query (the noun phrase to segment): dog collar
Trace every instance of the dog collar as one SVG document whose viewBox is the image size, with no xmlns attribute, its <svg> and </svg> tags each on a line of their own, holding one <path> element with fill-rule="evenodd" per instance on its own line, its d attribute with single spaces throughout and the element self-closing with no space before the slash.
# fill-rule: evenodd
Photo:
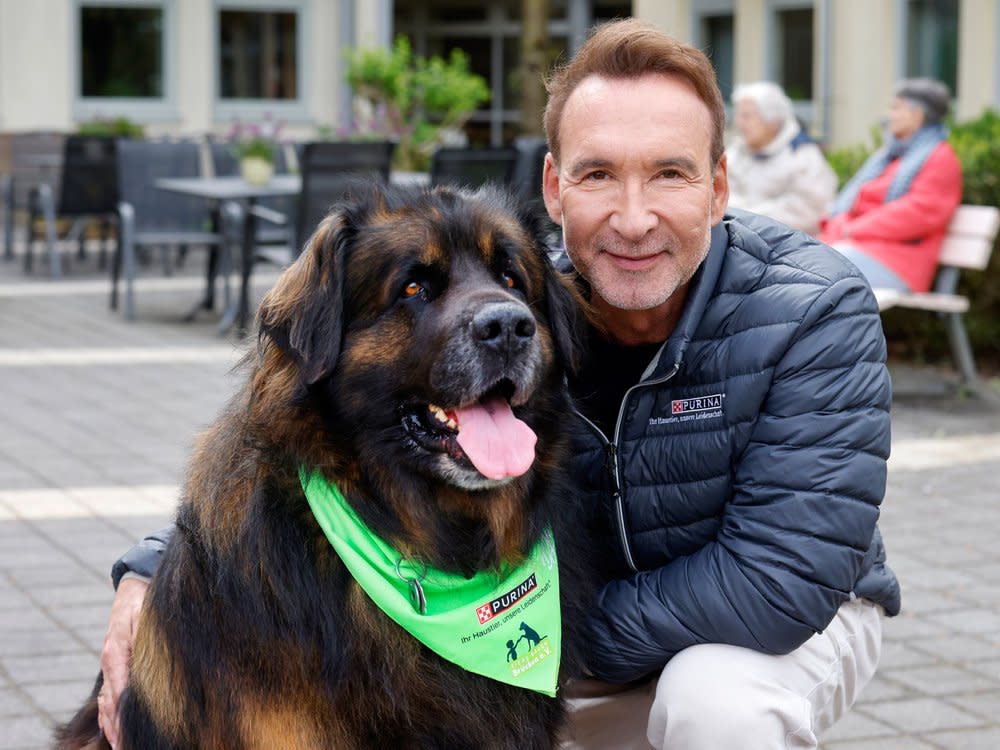
<svg viewBox="0 0 1000 750">
<path fill-rule="evenodd" d="M 349 505 L 335 484 L 327 481 L 319 472 L 300 468 L 300 480 L 312 512 L 331 545 L 366 594 L 390 618 L 438 655 L 463 669 L 508 684 L 555 697 L 561 650 L 561 631 L 559 585 L 555 542 L 550 528 L 546 530 L 522 564 L 500 572 L 479 572 L 469 578 L 405 560 L 395 549 L 369 529 Z"/>
</svg>

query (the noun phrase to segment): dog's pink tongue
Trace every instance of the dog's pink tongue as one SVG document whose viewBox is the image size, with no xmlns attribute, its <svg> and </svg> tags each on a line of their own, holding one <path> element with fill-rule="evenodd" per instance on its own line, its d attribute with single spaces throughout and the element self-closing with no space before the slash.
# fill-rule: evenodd
<svg viewBox="0 0 1000 750">
<path fill-rule="evenodd" d="M 479 472 L 488 478 L 497 480 L 522 475 L 529 469 L 534 460 L 534 447 L 537 439 L 535 434 L 527 424 L 515 417 L 507 401 L 501 397 L 487 402 L 457 410 L 459 429 L 457 440 L 460 446 Z"/>
</svg>

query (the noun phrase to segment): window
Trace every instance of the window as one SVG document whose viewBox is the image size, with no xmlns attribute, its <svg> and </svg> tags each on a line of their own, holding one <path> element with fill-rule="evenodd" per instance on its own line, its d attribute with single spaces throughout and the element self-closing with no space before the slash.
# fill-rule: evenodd
<svg viewBox="0 0 1000 750">
<path fill-rule="evenodd" d="M 164 13 L 162 8 L 146 6 L 127 7 L 107 5 L 85 4 L 79 6 L 80 95 L 85 98 L 102 98 L 159 99 L 164 96 Z"/>
<path fill-rule="evenodd" d="M 734 57 L 734 18 L 732 14 L 703 16 L 701 20 L 702 27 L 701 32 L 702 45 L 714 68 L 724 100 L 728 102 L 731 96 L 733 85 Z"/>
<path fill-rule="evenodd" d="M 814 51 L 813 12 L 812 8 L 797 8 L 776 11 L 777 55 L 776 64 L 777 80 L 791 100 L 806 101 L 813 99 L 813 69 Z"/>
<path fill-rule="evenodd" d="M 298 17 L 295 11 L 270 11 L 222 10 L 219 15 L 220 99 L 279 100 L 296 100 L 298 96 Z"/>
<path fill-rule="evenodd" d="M 957 92 L 958 0 L 910 0 L 907 7 L 906 77 L 929 77 L 939 80 L 948 85 L 954 96 Z"/>
</svg>

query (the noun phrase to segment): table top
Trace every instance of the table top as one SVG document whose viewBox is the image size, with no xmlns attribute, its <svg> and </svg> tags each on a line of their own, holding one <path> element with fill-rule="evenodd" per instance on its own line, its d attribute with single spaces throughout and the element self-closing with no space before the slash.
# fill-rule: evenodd
<svg viewBox="0 0 1000 750">
<path fill-rule="evenodd" d="M 272 177 L 267 183 L 256 185 L 247 183 L 241 176 L 169 178 L 162 178 L 155 180 L 155 186 L 163 190 L 217 200 L 229 200 L 252 199 L 266 197 L 296 195 L 301 191 L 301 176 L 292 174 L 280 174 Z"/>
</svg>

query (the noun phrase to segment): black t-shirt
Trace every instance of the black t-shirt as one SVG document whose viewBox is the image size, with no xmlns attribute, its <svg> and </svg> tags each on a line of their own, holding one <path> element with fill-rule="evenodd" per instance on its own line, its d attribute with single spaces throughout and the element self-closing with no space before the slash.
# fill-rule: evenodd
<svg viewBox="0 0 1000 750">
<path fill-rule="evenodd" d="M 638 383 L 641 376 L 650 363 L 662 344 L 649 344 L 626 346 L 610 341 L 591 331 L 587 344 L 587 353 L 578 376 L 571 380 L 570 387 L 581 412 L 598 426 L 610 440 L 613 436 L 623 397 L 627 390 Z"/>
</svg>

